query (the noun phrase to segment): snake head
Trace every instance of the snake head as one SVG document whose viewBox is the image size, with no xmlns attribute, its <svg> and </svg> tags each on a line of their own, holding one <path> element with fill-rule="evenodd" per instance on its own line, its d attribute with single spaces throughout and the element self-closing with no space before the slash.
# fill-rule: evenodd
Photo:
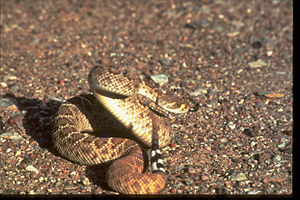
<svg viewBox="0 0 300 200">
<path fill-rule="evenodd" d="M 160 95 L 158 99 L 157 100 L 157 105 L 164 109 L 165 110 L 172 113 L 178 114 L 187 113 L 190 109 L 190 105 L 187 103 L 183 101 L 183 100 L 173 96 L 164 95 Z"/>
</svg>

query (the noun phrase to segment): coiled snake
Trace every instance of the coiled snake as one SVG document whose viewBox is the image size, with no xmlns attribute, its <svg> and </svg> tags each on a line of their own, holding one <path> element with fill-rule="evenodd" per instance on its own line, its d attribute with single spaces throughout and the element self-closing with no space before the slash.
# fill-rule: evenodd
<svg viewBox="0 0 300 200">
<path fill-rule="evenodd" d="M 154 89 L 149 87 L 142 81 L 131 80 L 122 74 L 115 73 L 107 67 L 101 65 L 97 65 L 91 69 L 88 77 L 88 81 L 93 95 L 82 95 L 72 98 L 61 105 L 57 113 L 54 124 L 53 137 L 54 144 L 61 155 L 73 161 L 89 166 L 111 162 L 106 175 L 106 180 L 109 187 L 118 192 L 128 194 L 152 194 L 160 192 L 165 186 L 165 180 L 164 169 L 159 149 L 169 144 L 172 136 L 172 132 L 168 118 L 164 117 L 165 112 L 184 113 L 189 110 L 189 106 L 175 98 L 161 93 Z M 152 172 L 146 174 L 144 168 L 146 160 L 142 149 L 151 147 L 151 158 Z"/>
</svg>

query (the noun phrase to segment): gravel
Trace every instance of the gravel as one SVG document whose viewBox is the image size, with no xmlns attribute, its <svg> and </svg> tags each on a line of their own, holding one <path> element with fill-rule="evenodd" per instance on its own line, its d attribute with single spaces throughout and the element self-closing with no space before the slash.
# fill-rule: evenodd
<svg viewBox="0 0 300 200">
<path fill-rule="evenodd" d="M 158 75 L 163 75 L 157 84 L 164 90 L 199 106 L 197 111 L 177 116 L 172 118 L 174 137 L 173 143 L 163 149 L 167 178 L 167 185 L 161 194 L 199 194 L 260 195 L 264 194 L 281 195 L 293 195 L 292 185 L 293 177 L 293 50 L 293 9 L 291 0 L 245 1 L 234 0 L 226 1 L 209 0 L 198 1 L 45 1 L 23 0 L 25 1 L 1 1 L 0 25 L 1 29 L 0 86 L 0 160 L 0 194 L 47 194 L 118 194 L 109 189 L 105 183 L 105 167 L 88 167 L 79 165 L 62 158 L 53 147 L 51 139 L 51 130 L 55 114 L 61 102 L 75 95 L 89 92 L 87 74 L 94 64 L 101 62 L 131 74 L 135 74 L 147 81 Z"/>
</svg>

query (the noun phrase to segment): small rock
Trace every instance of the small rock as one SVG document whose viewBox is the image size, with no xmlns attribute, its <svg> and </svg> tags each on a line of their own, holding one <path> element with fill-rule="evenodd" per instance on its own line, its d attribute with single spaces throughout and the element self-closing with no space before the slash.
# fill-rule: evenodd
<svg viewBox="0 0 300 200">
<path fill-rule="evenodd" d="M 168 180 L 174 180 L 176 177 L 173 175 L 169 175 L 168 178 Z"/>
<path fill-rule="evenodd" d="M 16 158 L 17 157 L 21 155 L 21 151 L 19 149 L 15 154 Z"/>
<path fill-rule="evenodd" d="M 193 174 L 197 173 L 196 172 L 195 168 L 191 167 L 189 167 L 188 170 L 189 173 Z"/>
<path fill-rule="evenodd" d="M 203 181 L 207 181 L 209 178 L 210 177 L 206 175 L 202 175 L 204 176 L 201 176 L 201 180 Z"/>
<path fill-rule="evenodd" d="M 30 190 L 28 194 L 35 194 L 35 191 L 34 190 Z"/>
<path fill-rule="evenodd" d="M 247 180 L 247 178 L 245 174 L 241 172 L 236 172 L 232 174 L 230 180 L 233 181 L 242 181 Z"/>
<path fill-rule="evenodd" d="M 72 177 L 76 176 L 77 173 L 74 171 L 70 173 L 71 178 Z"/>
<path fill-rule="evenodd" d="M 18 111 L 18 109 L 14 102 L 10 99 L 8 98 L 2 98 L 0 101 L 0 108 L 4 109 L 5 110 L 11 110 Z"/>
<path fill-rule="evenodd" d="M 28 171 L 30 171 L 34 172 L 38 174 L 38 170 L 32 165 L 28 165 L 25 169 Z"/>
<path fill-rule="evenodd" d="M 283 136 L 281 140 L 282 143 L 288 143 L 289 141 L 289 137 L 287 136 Z"/>
<path fill-rule="evenodd" d="M 221 138 L 220 141 L 221 143 L 225 143 L 229 140 L 226 138 Z"/>
<path fill-rule="evenodd" d="M 256 41 L 252 43 L 252 47 L 255 49 L 258 49 L 262 47 L 262 43 L 260 41 Z"/>
<path fill-rule="evenodd" d="M 261 191 L 259 190 L 254 190 L 250 191 L 246 194 L 252 195 L 256 195 L 261 194 Z"/>
<path fill-rule="evenodd" d="M 281 157 L 282 156 L 279 155 L 275 156 L 273 160 L 275 163 L 279 163 L 281 161 Z"/>
<path fill-rule="evenodd" d="M 56 182 L 55 184 L 55 188 L 56 188 L 62 185 L 62 183 L 60 182 Z"/>
<path fill-rule="evenodd" d="M 212 24 L 206 19 L 201 18 L 194 20 L 191 24 L 190 26 L 195 28 L 193 29 L 200 28 L 205 28 L 210 26 Z"/>
<path fill-rule="evenodd" d="M 280 98 L 284 97 L 284 94 L 276 93 L 268 93 L 264 95 L 265 97 L 272 98 Z"/>
<path fill-rule="evenodd" d="M 236 124 L 233 124 L 233 122 L 229 122 L 228 126 L 229 126 L 230 129 L 235 129 L 236 128 Z"/>
<path fill-rule="evenodd" d="M 251 130 L 246 128 L 243 132 L 244 134 L 250 137 L 253 137 L 253 134 Z"/>
<path fill-rule="evenodd" d="M 82 181 L 83 185 L 87 186 L 91 185 L 91 184 L 88 178 L 85 177 Z"/>
<path fill-rule="evenodd" d="M 233 31 L 235 32 L 228 33 L 227 36 L 230 37 L 234 37 L 240 34 L 240 32 L 238 31 Z"/>
<path fill-rule="evenodd" d="M 240 158 L 232 158 L 232 162 L 237 163 L 241 163 L 242 161 L 242 159 Z"/>
<path fill-rule="evenodd" d="M 11 75 L 5 75 L 3 78 L 4 81 L 11 80 L 17 80 L 18 79 L 17 76 Z"/>
<path fill-rule="evenodd" d="M 167 83 L 168 81 L 168 77 L 166 75 L 162 74 L 158 74 L 156 75 L 152 75 L 151 78 L 153 81 L 161 86 Z"/>
<path fill-rule="evenodd" d="M 286 143 L 281 143 L 277 145 L 278 148 L 283 149 L 286 145 Z"/>
<path fill-rule="evenodd" d="M 21 140 L 22 139 L 22 135 L 21 137 L 17 132 L 11 133 L 8 132 L 1 134 L 0 137 L 9 138 L 16 141 L 17 140 Z"/>
<path fill-rule="evenodd" d="M 210 90 L 208 95 L 210 96 L 214 96 L 218 94 L 219 90 L 214 88 Z"/>
<path fill-rule="evenodd" d="M 286 73 L 285 71 L 276 71 L 276 74 L 283 75 L 287 74 Z"/>
<path fill-rule="evenodd" d="M 277 147 L 282 149 L 286 147 L 287 144 L 288 146 L 289 141 L 289 137 L 287 136 L 283 136 L 281 140 L 281 143 L 277 145 Z"/>
<path fill-rule="evenodd" d="M 180 166 L 175 166 L 175 171 L 176 173 L 182 170 L 183 169 L 183 165 L 178 165 Z"/>
<path fill-rule="evenodd" d="M 249 144 L 251 145 L 249 146 L 253 148 L 256 144 L 257 146 L 257 142 L 256 141 L 253 141 Z"/>
<path fill-rule="evenodd" d="M 268 65 L 260 59 L 259 60 L 252 62 L 248 63 L 251 68 L 257 68 L 262 67 Z"/>
<path fill-rule="evenodd" d="M 0 82 L 1 87 L 5 87 L 4 88 L 9 86 L 4 82 Z"/>
<path fill-rule="evenodd" d="M 206 146 L 203 148 L 209 151 L 211 150 L 211 147 L 210 146 Z"/>
<path fill-rule="evenodd" d="M 186 183 L 186 185 L 190 185 L 194 184 L 194 181 L 192 180 L 188 180 L 184 183 Z"/>
<path fill-rule="evenodd" d="M 185 180 L 189 178 L 188 175 L 184 174 L 181 174 L 180 177 L 181 179 Z"/>
<path fill-rule="evenodd" d="M 189 94 L 192 96 L 196 96 L 203 95 L 207 94 L 207 90 L 203 88 L 200 87 L 194 90 L 194 91 Z"/>
<path fill-rule="evenodd" d="M 274 51 L 267 51 L 267 56 L 272 56 L 273 52 Z"/>
<path fill-rule="evenodd" d="M 162 58 L 164 59 L 160 60 L 160 63 L 163 65 L 167 65 L 167 66 L 171 65 L 171 60 L 167 58 Z"/>
</svg>

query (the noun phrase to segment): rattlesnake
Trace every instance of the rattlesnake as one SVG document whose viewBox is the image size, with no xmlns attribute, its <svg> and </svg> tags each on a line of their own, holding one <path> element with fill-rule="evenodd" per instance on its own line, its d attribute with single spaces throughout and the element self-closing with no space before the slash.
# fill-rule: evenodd
<svg viewBox="0 0 300 200">
<path fill-rule="evenodd" d="M 128 78 L 122 74 L 113 72 L 108 66 L 97 65 L 91 69 L 88 77 L 88 81 L 93 95 L 87 94 L 74 97 L 62 104 L 58 110 L 54 125 L 53 135 L 53 140 L 56 147 L 60 154 L 68 159 L 88 166 L 112 162 L 107 172 L 106 179 L 109 187 L 118 192 L 128 194 L 151 194 L 160 192 L 165 186 L 165 178 L 161 155 L 159 149 L 169 144 L 172 137 L 172 130 L 168 119 L 165 115 L 169 112 L 184 113 L 189 110 L 188 104 L 183 103 L 173 97 L 160 93 L 155 89 L 148 87 L 143 81 L 139 81 Z M 152 172 L 146 174 L 144 167 L 148 164 L 142 149 L 152 147 L 151 156 Z"/>
</svg>

